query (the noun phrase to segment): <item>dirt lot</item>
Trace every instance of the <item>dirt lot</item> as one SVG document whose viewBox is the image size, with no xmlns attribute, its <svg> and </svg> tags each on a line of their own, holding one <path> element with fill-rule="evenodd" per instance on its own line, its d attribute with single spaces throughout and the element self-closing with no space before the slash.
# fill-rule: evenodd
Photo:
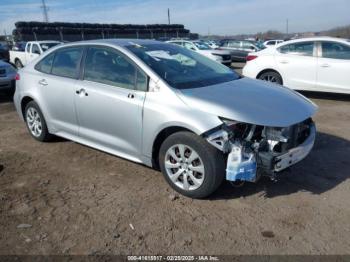
<svg viewBox="0 0 350 262">
<path fill-rule="evenodd" d="M 227 182 L 208 200 L 193 200 L 174 194 L 162 177 L 161 173 L 145 167 L 69 141 L 60 140 L 50 143 L 38 143 L 29 136 L 24 124 L 19 119 L 9 98 L 0 95 L 0 254 L 233 254 L 350 254 L 350 97 L 339 95 L 335 96 L 306 93 L 321 107 L 315 119 L 318 126 L 318 135 L 315 147 L 310 156 L 287 173 L 283 174 L 277 183 L 264 179 L 255 184 L 248 184 L 240 188 L 232 188 Z"/>
</svg>

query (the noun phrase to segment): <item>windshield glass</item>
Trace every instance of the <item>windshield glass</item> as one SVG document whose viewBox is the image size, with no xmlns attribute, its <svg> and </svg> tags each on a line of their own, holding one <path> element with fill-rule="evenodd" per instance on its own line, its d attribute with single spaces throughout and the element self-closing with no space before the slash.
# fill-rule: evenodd
<svg viewBox="0 0 350 262">
<path fill-rule="evenodd" d="M 128 49 L 136 55 L 160 76 L 164 80 L 171 86 L 179 89 L 194 88 L 208 86 L 239 79 L 239 75 L 229 68 L 192 51 L 170 44 L 163 44 L 136 45 L 127 46 Z"/>
<path fill-rule="evenodd" d="M 199 50 L 211 50 L 212 48 L 210 46 L 203 42 L 193 42 Z"/>
<path fill-rule="evenodd" d="M 41 43 L 40 45 L 43 52 L 44 52 L 53 47 L 59 44 L 60 43 Z"/>
</svg>

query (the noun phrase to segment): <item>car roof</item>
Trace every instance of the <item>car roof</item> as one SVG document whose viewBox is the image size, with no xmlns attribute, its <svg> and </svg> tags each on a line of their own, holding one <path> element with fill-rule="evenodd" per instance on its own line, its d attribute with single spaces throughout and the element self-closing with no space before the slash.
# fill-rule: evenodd
<svg viewBox="0 0 350 262">
<path fill-rule="evenodd" d="M 59 41 L 49 40 L 45 41 L 47 40 L 43 40 L 41 41 L 29 41 L 28 43 L 40 43 L 38 44 L 45 43 L 62 43 Z M 26 43 L 27 42 L 20 42 L 22 43 Z"/>
<path fill-rule="evenodd" d="M 92 45 L 97 44 L 97 45 L 104 44 L 119 46 L 123 47 L 131 45 L 139 45 L 156 44 L 165 43 L 163 42 L 154 40 L 138 39 L 99 39 L 97 40 L 88 40 L 84 41 L 72 42 L 64 44 L 65 46 L 81 44 L 88 44 Z M 172 40 L 175 41 L 177 40 Z M 171 42 L 173 41 L 168 41 Z"/>
<path fill-rule="evenodd" d="M 333 37 L 323 36 L 319 36 L 321 37 L 312 37 L 302 38 L 290 40 L 283 42 L 283 44 L 288 43 L 295 43 L 307 41 L 332 41 L 339 42 L 343 43 L 350 44 L 348 39 Z"/>
</svg>

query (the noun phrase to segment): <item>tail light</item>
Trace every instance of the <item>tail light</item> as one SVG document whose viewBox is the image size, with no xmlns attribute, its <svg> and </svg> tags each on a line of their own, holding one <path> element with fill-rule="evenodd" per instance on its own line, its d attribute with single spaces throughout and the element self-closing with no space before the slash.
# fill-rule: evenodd
<svg viewBox="0 0 350 262">
<path fill-rule="evenodd" d="M 248 55 L 246 58 L 247 63 L 249 61 L 251 61 L 257 58 L 259 56 L 253 55 Z"/>
<path fill-rule="evenodd" d="M 20 75 L 17 73 L 15 77 L 16 82 L 17 81 L 20 80 Z"/>
</svg>

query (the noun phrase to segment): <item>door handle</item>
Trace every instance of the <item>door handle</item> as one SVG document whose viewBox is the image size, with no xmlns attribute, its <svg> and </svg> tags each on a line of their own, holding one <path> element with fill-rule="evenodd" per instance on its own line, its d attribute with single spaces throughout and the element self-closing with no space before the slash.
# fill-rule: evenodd
<svg viewBox="0 0 350 262">
<path fill-rule="evenodd" d="M 322 64 L 321 67 L 326 68 L 330 67 L 330 65 L 328 64 Z"/>
<path fill-rule="evenodd" d="M 79 89 L 81 90 L 76 90 L 76 94 L 80 95 L 84 96 L 82 95 L 88 96 L 88 94 L 84 88 Z"/>
<path fill-rule="evenodd" d="M 43 79 L 38 82 L 38 83 L 43 86 L 47 86 L 48 84 L 46 80 L 44 79 Z"/>
<path fill-rule="evenodd" d="M 132 93 L 129 93 L 127 96 L 128 98 L 132 99 L 136 96 Z"/>
<path fill-rule="evenodd" d="M 286 60 L 281 60 L 280 63 L 283 64 L 288 64 L 290 62 Z"/>
</svg>

